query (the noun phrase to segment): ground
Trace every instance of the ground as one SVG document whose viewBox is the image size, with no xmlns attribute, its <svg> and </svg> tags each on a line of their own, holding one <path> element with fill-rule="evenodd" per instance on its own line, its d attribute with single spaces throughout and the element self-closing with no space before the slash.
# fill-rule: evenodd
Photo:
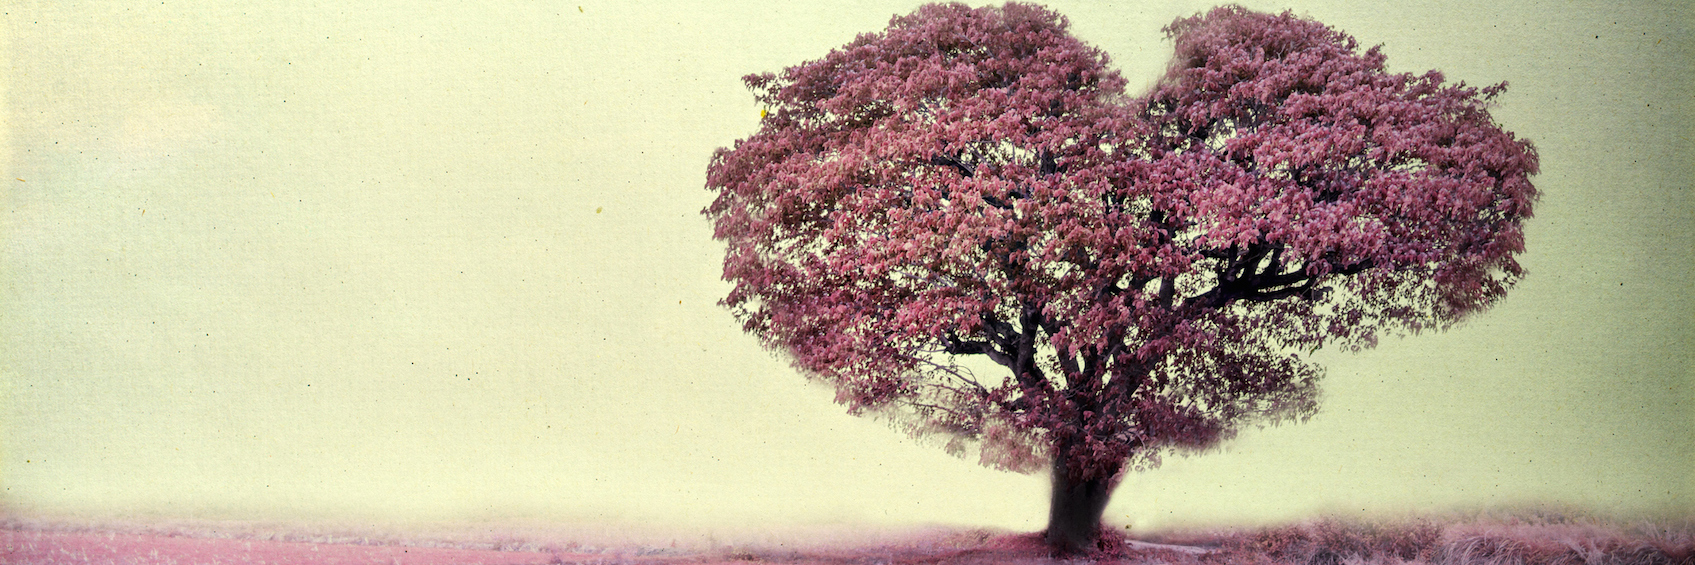
<svg viewBox="0 0 1695 565">
<path fill-rule="evenodd" d="M 407 530 L 221 522 L 69 522 L 0 517 L 0 564 L 362 564 L 461 565 L 579 564 L 692 565 L 767 563 L 848 565 L 918 565 L 1109 563 L 1315 565 L 1515 565 L 1695 565 L 1695 519 L 1613 521 L 1545 514 L 1409 520 L 1369 523 L 1322 520 L 1274 527 L 1148 532 L 1138 536 L 1109 535 L 1093 559 L 1056 559 L 1048 556 L 1040 533 L 945 527 L 871 530 L 843 527 L 767 533 L 746 532 L 722 539 L 698 533 L 667 536 L 663 530 L 623 531 L 602 527 L 413 529 Z"/>
</svg>

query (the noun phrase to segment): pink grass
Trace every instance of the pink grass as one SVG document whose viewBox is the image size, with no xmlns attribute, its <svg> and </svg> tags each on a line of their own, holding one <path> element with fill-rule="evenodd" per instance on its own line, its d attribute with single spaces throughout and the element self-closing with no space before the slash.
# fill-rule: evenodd
<svg viewBox="0 0 1695 565">
<path fill-rule="evenodd" d="M 328 565 L 349 564 L 441 565 L 479 563 L 489 565 L 540 564 L 592 560 L 596 555 L 381 545 L 373 546 L 339 543 L 322 543 L 180 537 L 108 533 L 77 533 L 0 530 L 0 562 L 22 564 L 281 564 L 308 563 Z"/>
<path fill-rule="evenodd" d="M 938 528 L 877 531 L 848 528 L 792 528 L 782 531 L 751 530 L 727 537 L 609 527 L 470 528 L 376 532 L 372 530 L 216 522 L 186 522 L 146 525 L 131 522 L 81 525 L 0 519 L 0 564 L 66 564 L 335 564 L 497 565 L 546 564 L 719 565 L 761 563 L 852 565 L 1028 565 L 1087 562 L 1050 559 L 1041 534 Z M 1542 513 L 1497 516 L 1479 515 L 1369 523 L 1326 520 L 1254 529 L 1139 532 L 1135 540 L 1116 533 L 1106 536 L 1095 563 L 1191 565 L 1695 565 L 1695 520 L 1631 522 Z"/>
</svg>

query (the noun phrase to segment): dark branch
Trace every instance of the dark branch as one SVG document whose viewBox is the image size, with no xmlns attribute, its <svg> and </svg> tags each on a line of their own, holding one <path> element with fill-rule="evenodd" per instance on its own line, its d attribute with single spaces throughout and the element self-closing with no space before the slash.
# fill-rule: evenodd
<svg viewBox="0 0 1695 565">
<path fill-rule="evenodd" d="M 944 352 L 955 355 L 968 355 L 979 354 L 984 355 L 993 361 L 1010 369 L 1016 370 L 1012 357 L 996 348 L 989 341 L 963 340 L 950 331 L 944 337 L 946 341 L 944 348 Z"/>
<path fill-rule="evenodd" d="M 931 164 L 936 165 L 955 167 L 964 177 L 970 178 L 974 177 L 975 170 L 975 166 L 971 164 L 963 162 L 956 157 L 950 157 L 942 155 L 936 155 L 931 157 Z"/>
<path fill-rule="evenodd" d="M 1016 365 L 1013 369 L 1020 384 L 1027 386 L 1034 386 L 1044 377 L 1036 362 L 1037 358 L 1037 343 L 1041 322 L 1041 305 L 1031 302 L 1024 302 L 1021 308 L 1019 324 L 1019 331 L 1014 332 L 1017 338 L 1015 344 L 1015 361 Z"/>
<path fill-rule="evenodd" d="M 1302 268 L 1288 273 L 1266 276 L 1254 277 L 1247 286 L 1251 291 L 1257 291 L 1275 289 L 1286 286 L 1310 282 L 1310 279 Z"/>
<path fill-rule="evenodd" d="M 1302 296 L 1312 300 L 1319 297 L 1315 290 L 1316 279 L 1305 279 L 1301 284 L 1268 291 L 1261 289 L 1256 289 L 1239 298 L 1254 302 L 1267 302 L 1291 296 Z"/>
<path fill-rule="evenodd" d="M 1230 260 L 1234 259 L 1235 255 L 1233 250 L 1206 248 L 1201 248 L 1197 253 L 1202 256 L 1209 258 Z"/>
<path fill-rule="evenodd" d="M 1312 300 L 1321 298 L 1323 290 L 1317 287 L 1320 278 L 1309 275 L 1304 267 L 1298 264 L 1288 272 L 1279 272 L 1286 266 L 1281 262 L 1282 245 L 1252 244 L 1246 249 L 1202 250 L 1203 255 L 1224 259 L 1216 272 L 1218 285 L 1194 299 L 1198 303 L 1219 307 L 1237 299 L 1255 302 L 1267 302 L 1297 295 Z M 1373 267 L 1374 263 L 1368 259 L 1329 270 L 1329 274 L 1344 276 L 1357 274 Z M 1334 261 L 1334 257 L 1327 257 L 1326 261 Z"/>
<path fill-rule="evenodd" d="M 1158 292 L 1158 301 L 1162 308 L 1169 310 L 1174 304 L 1176 292 L 1175 283 L 1175 277 L 1168 276 L 1162 278 Z"/>
<path fill-rule="evenodd" d="M 1335 274 L 1347 276 L 1356 274 L 1375 267 L 1374 261 L 1370 259 L 1348 265 L 1334 271 Z"/>
<path fill-rule="evenodd" d="M 1231 258 L 1226 269 L 1220 273 L 1221 280 L 1235 281 L 1247 278 L 1251 278 L 1256 275 L 1255 268 L 1263 261 L 1265 257 L 1281 247 L 1272 245 L 1265 245 L 1256 243 L 1250 245 L 1244 250 L 1237 254 L 1236 249 L 1232 247 L 1232 252 L 1235 256 Z"/>
<path fill-rule="evenodd" d="M 991 312 L 984 312 L 980 318 L 991 340 L 1004 351 L 1015 351 L 1018 338 L 1018 331 L 1011 324 L 1000 319 Z"/>
</svg>

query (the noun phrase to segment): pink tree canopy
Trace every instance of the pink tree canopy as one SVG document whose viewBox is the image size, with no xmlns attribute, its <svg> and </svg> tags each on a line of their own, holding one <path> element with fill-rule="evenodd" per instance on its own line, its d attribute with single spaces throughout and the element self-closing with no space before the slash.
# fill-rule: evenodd
<svg viewBox="0 0 1695 565">
<path fill-rule="evenodd" d="M 1380 335 L 1442 329 L 1494 304 L 1521 275 L 1522 222 L 1531 215 L 1535 151 L 1493 123 L 1486 106 L 1505 84 L 1480 89 L 1444 83 L 1441 74 L 1389 74 L 1378 48 L 1359 52 L 1354 38 L 1310 20 L 1225 7 L 1171 24 L 1177 54 L 1167 74 L 1146 97 L 1130 98 L 1103 53 L 1068 35 L 1066 18 L 1040 7 L 1013 3 L 1000 7 L 927 5 L 815 61 L 744 79 L 769 110 L 756 134 L 714 154 L 706 184 L 718 197 L 705 211 L 727 248 L 723 276 L 735 286 L 723 303 L 755 334 L 809 375 L 832 383 L 851 412 L 888 416 L 916 435 L 940 434 L 958 454 L 975 447 L 985 465 L 1027 473 L 1052 464 L 1057 484 L 1110 480 L 1125 468 L 1156 464 L 1161 451 L 1211 446 L 1242 426 L 1305 418 L 1315 412 L 1318 369 L 1301 357 L 1323 346 L 1370 347 Z M 962 359 L 985 357 L 1005 372 L 975 374 Z"/>
</svg>

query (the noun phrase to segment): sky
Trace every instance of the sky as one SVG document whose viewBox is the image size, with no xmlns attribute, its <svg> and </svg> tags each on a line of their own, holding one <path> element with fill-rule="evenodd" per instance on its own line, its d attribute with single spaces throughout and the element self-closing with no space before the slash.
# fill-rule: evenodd
<svg viewBox="0 0 1695 565">
<path fill-rule="evenodd" d="M 249 519 L 518 520 L 669 524 L 949 524 L 1039 530 L 1046 519 L 1047 478 L 998 472 L 910 439 L 881 422 L 847 416 L 832 396 L 746 334 L 723 307 L 722 252 L 700 210 L 711 200 L 703 176 L 712 151 L 754 133 L 760 111 L 739 77 L 810 61 L 916 7 L 916 2 L 524 2 L 323 4 L 167 2 L 15 2 L 3 10 L 0 181 L 0 511 L 10 515 L 202 517 Z M 1291 2 L 1245 2 L 1258 11 L 1294 10 L 1384 48 L 1391 72 L 1443 71 L 1452 82 L 1510 83 L 1493 116 L 1541 152 L 1540 200 L 1527 227 L 1526 279 L 1498 306 L 1450 332 L 1387 340 L 1370 352 L 1319 352 L 1326 374 L 1321 412 L 1306 424 L 1247 431 L 1221 448 L 1124 479 L 1105 518 L 1131 527 L 1262 523 L 1325 514 L 1362 515 L 1545 503 L 1609 513 L 1695 513 L 1695 202 L 1691 202 L 1692 8 L 1684 2 Z M 1053 2 L 1077 36 L 1105 50 L 1136 91 L 1156 79 L 1171 53 L 1160 27 L 1212 6 L 1208 2 Z"/>
</svg>

